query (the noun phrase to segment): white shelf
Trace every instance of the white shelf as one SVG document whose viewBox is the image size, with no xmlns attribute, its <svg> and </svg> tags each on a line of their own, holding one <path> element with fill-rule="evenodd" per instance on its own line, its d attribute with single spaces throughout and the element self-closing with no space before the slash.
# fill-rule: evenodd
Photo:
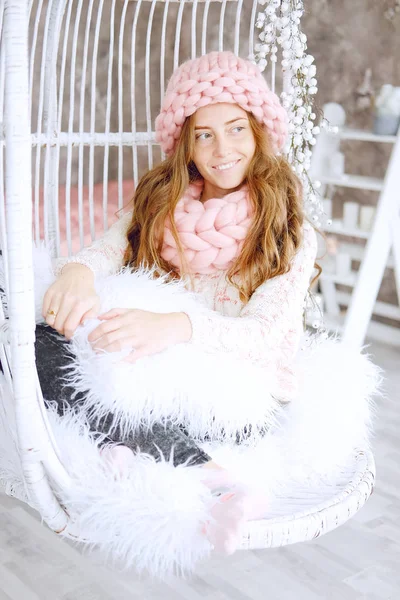
<svg viewBox="0 0 400 600">
<path fill-rule="evenodd" d="M 327 132 L 318 138 L 318 152 L 314 155 L 313 178 L 320 181 L 327 192 L 321 194 L 333 202 L 335 192 L 342 188 L 342 195 L 350 195 L 345 193 L 348 188 L 376 192 L 376 212 L 371 231 L 365 231 L 360 228 L 361 221 L 354 221 L 354 227 L 350 228 L 343 223 L 343 219 L 335 219 L 331 226 L 323 225 L 324 236 L 337 236 L 337 251 L 345 256 L 337 260 L 333 254 L 335 247 L 332 242 L 329 255 L 326 247 L 320 244 L 319 249 L 323 250 L 321 260 L 323 270 L 320 281 L 324 305 L 329 311 L 325 316 L 325 322 L 329 329 L 344 333 L 346 338 L 361 345 L 366 335 L 370 338 L 400 346 L 399 307 L 376 301 L 386 267 L 400 267 L 393 250 L 388 264 L 386 260 L 398 233 L 397 221 L 393 215 L 398 215 L 399 201 L 400 130 L 393 136 L 378 135 L 370 131 L 342 126 L 337 133 Z M 391 154 L 385 175 L 380 178 L 367 176 L 372 172 L 367 171 L 365 175 L 346 173 L 336 176 L 327 166 L 331 153 L 339 149 L 343 140 L 353 140 L 363 143 L 378 143 L 391 144 L 388 149 Z M 358 270 L 351 269 L 350 260 L 361 261 L 363 267 Z M 388 318 L 394 321 L 396 326 L 381 324 L 376 319 Z M 342 267 L 343 276 L 339 276 L 335 271 L 337 266 Z M 342 287 L 345 292 L 337 289 Z"/>
<path fill-rule="evenodd" d="M 353 260 L 361 262 L 363 260 L 365 253 L 365 246 L 359 244 L 347 242 L 343 242 L 339 241 L 339 249 L 340 253 L 349 254 Z M 386 267 L 389 268 L 394 268 L 394 261 L 392 253 L 390 253 Z M 323 266 L 323 259 L 322 264 Z"/>
<path fill-rule="evenodd" d="M 368 239 L 370 235 L 370 231 L 364 231 L 358 228 L 346 228 L 343 223 L 331 223 L 333 225 L 320 228 L 328 234 L 337 234 L 350 237 L 354 237 L 362 239 Z"/>
<path fill-rule="evenodd" d="M 374 321 L 370 321 L 367 330 L 367 338 L 387 344 L 400 347 L 400 328 L 393 327 Z M 324 318 L 324 324 L 328 331 L 342 333 L 345 318 L 344 314 L 337 317 L 332 317 L 325 315 Z"/>
<path fill-rule="evenodd" d="M 400 307 L 386 302 L 377 301 L 374 306 L 373 310 L 373 314 L 391 319 L 400 321 Z M 338 291 L 336 293 L 336 299 L 339 305 L 348 306 L 351 301 L 351 294 L 346 292 Z"/>
<path fill-rule="evenodd" d="M 335 177 L 324 175 L 319 176 L 318 178 L 322 184 L 343 187 L 373 191 L 382 191 L 385 180 L 372 177 L 349 174 L 345 174 L 340 177 Z"/>
<path fill-rule="evenodd" d="M 324 273 L 323 271 L 319 279 L 327 281 L 331 281 L 337 284 L 353 287 L 355 286 L 357 280 L 358 272 L 354 271 L 350 271 L 349 275 L 341 276 L 335 273 Z"/>
<path fill-rule="evenodd" d="M 339 131 L 337 135 L 343 140 L 349 140 L 366 141 L 382 143 L 388 143 L 395 144 L 397 137 L 396 135 L 380 135 L 376 134 L 371 131 L 355 129 L 348 128 L 344 128 Z"/>
</svg>

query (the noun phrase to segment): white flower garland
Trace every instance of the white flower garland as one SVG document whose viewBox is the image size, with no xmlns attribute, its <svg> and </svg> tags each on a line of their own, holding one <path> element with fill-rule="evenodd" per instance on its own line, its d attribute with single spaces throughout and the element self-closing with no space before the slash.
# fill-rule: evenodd
<svg viewBox="0 0 400 600">
<path fill-rule="evenodd" d="M 322 186 L 319 181 L 311 181 L 308 171 L 311 165 L 312 149 L 316 142 L 316 137 L 320 132 L 320 128 L 336 133 L 338 128 L 330 127 L 326 119 L 322 118 L 320 127 L 315 124 L 316 116 L 313 97 L 318 92 L 314 57 L 307 53 L 307 37 L 301 30 L 301 19 L 304 13 L 304 0 L 259 0 L 259 4 L 266 5 L 264 11 L 258 14 L 256 26 L 262 30 L 259 36 L 260 42 L 255 45 L 255 54 L 251 57 L 258 65 L 261 71 L 265 70 L 269 60 L 271 64 L 272 78 L 274 80 L 278 49 L 281 47 L 284 90 L 281 94 L 282 104 L 288 113 L 289 125 L 289 136 L 284 152 L 293 169 L 302 182 L 305 212 L 316 227 L 322 227 L 322 223 L 330 226 L 330 221 L 326 219 L 320 195 L 315 191 Z M 325 338 L 328 334 L 324 324 L 321 298 L 309 293 L 304 304 L 304 326 L 307 322 Z"/>
<path fill-rule="evenodd" d="M 278 45 L 282 50 L 282 67 L 284 79 L 284 90 L 281 95 L 282 104 L 289 114 L 289 138 L 284 151 L 293 169 L 302 181 L 304 193 L 304 200 L 306 213 L 316 226 L 320 226 L 323 213 L 322 204 L 315 191 L 322 184 L 310 180 L 308 173 L 311 164 L 312 148 L 321 129 L 315 125 L 316 114 L 313 110 L 313 97 L 318 92 L 314 57 L 307 53 L 307 37 L 301 30 L 300 24 L 304 11 L 304 4 L 302 0 L 261 0 L 260 4 L 267 5 L 264 10 L 258 14 L 256 25 L 261 31 L 259 38 L 261 42 L 255 45 L 255 54 L 253 58 L 263 72 L 269 60 L 274 71 L 277 60 Z"/>
</svg>

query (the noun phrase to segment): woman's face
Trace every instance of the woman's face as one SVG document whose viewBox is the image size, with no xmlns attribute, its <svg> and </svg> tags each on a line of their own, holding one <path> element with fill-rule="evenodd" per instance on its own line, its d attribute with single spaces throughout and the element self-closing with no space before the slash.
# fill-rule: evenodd
<svg viewBox="0 0 400 600">
<path fill-rule="evenodd" d="M 219 103 L 199 108 L 194 115 L 195 139 L 193 161 L 204 180 L 203 201 L 213 197 L 222 197 L 240 187 L 245 178 L 249 164 L 254 154 L 256 146 L 252 130 L 248 118 L 248 113 L 236 104 L 224 103 Z"/>
</svg>

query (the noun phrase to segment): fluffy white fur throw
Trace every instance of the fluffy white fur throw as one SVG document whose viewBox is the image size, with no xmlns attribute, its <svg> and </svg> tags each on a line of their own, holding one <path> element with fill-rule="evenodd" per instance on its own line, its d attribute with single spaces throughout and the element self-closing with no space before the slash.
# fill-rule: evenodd
<svg viewBox="0 0 400 600">
<path fill-rule="evenodd" d="M 143 359 L 135 365 L 121 366 L 116 356 L 98 356 L 93 354 L 86 341 L 89 330 L 96 325 L 96 321 L 79 329 L 74 340 L 77 385 L 91 389 L 86 408 L 100 415 L 112 410 L 125 427 L 133 427 L 141 422 L 150 423 L 167 412 L 190 426 L 190 434 L 201 435 L 204 431 L 213 432 L 214 442 L 202 445 L 221 465 L 231 469 L 245 483 L 262 488 L 266 495 L 266 518 L 283 493 L 295 499 L 297 490 L 308 488 L 312 497 L 323 486 L 335 486 L 339 474 L 353 458 L 355 448 L 369 448 L 372 430 L 373 397 L 379 382 L 379 369 L 372 364 L 367 355 L 346 347 L 337 340 L 305 336 L 295 366 L 302 375 L 298 397 L 288 405 L 278 410 L 272 396 L 274 385 L 273 373 L 258 372 L 255 367 L 241 365 L 240 376 L 235 375 L 235 385 L 227 391 L 226 380 L 209 383 L 198 377 L 194 388 L 186 371 L 196 377 L 198 363 L 216 377 L 228 369 L 230 377 L 237 371 L 225 357 L 218 357 L 218 369 L 212 367 L 217 359 L 183 344 L 156 356 Z M 49 410 L 49 417 L 65 467 L 72 476 L 73 484 L 69 490 L 57 490 L 62 503 L 76 519 L 80 531 L 87 544 L 94 544 L 121 566 L 145 570 L 159 577 L 192 571 L 198 562 L 209 555 L 211 549 L 198 525 L 206 519 L 211 501 L 210 492 L 202 482 L 200 467 L 175 467 L 168 461 L 157 462 L 150 456 L 137 454 L 131 470 L 120 477 L 115 477 L 99 456 L 97 445 L 89 431 L 84 414 L 67 413 L 61 419 L 54 410 Z M 180 285 L 151 281 L 145 273 L 130 274 L 126 272 L 97 283 L 104 311 L 116 305 L 175 312 L 192 303 L 205 310 L 198 298 L 185 292 Z M 4 417 L 0 421 L 0 478 L 7 478 L 21 491 L 21 477 L 10 420 Z M 40 315 L 41 298 L 52 277 L 48 255 L 40 252 L 35 255 L 37 308 Z M 236 431 L 249 423 L 264 424 L 267 418 L 272 425 L 264 438 L 251 440 L 258 443 L 235 445 L 232 440 Z M 178 389 L 170 381 L 171 362 L 179 367 L 182 375 Z M 208 397 L 220 384 L 225 394 Z M 228 436 L 221 440 L 221 426 Z M 7 395 L 3 381 L 3 398 Z M 133 406 L 132 389 L 135 393 Z"/>
<path fill-rule="evenodd" d="M 114 415 L 113 429 L 119 424 L 124 433 L 134 430 L 140 425 L 149 426 L 165 417 L 174 422 L 184 424 L 190 435 L 201 438 L 208 434 L 212 440 L 234 440 L 244 434 L 246 426 L 252 425 L 252 441 L 257 441 L 257 428 L 274 426 L 280 405 L 276 398 L 279 394 L 274 371 L 269 372 L 249 362 L 241 361 L 223 352 L 211 354 L 188 343 L 175 345 L 160 353 L 140 359 L 134 365 L 121 360 L 128 352 L 96 354 L 87 340 L 88 335 L 100 322 L 95 318 L 78 328 L 72 340 L 73 375 L 68 375 L 68 380 L 76 390 L 87 393 L 82 409 L 93 418 L 99 419 L 112 411 Z M 162 313 L 190 310 L 208 312 L 200 295 L 189 293 L 181 282 L 166 282 L 165 278 L 153 279 L 151 271 L 126 269 L 115 275 L 96 279 L 96 288 L 101 300 L 101 311 L 105 312 L 113 308 L 133 308 Z M 43 250 L 35 254 L 37 317 L 41 321 L 41 300 L 52 278 L 49 268 L 49 260 Z"/>
</svg>

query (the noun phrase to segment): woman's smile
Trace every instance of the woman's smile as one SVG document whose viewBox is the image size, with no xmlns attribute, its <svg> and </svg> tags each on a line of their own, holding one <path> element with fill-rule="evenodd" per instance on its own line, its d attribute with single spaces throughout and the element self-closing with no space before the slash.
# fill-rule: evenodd
<svg viewBox="0 0 400 600">
<path fill-rule="evenodd" d="M 238 164 L 241 159 L 237 159 L 237 160 L 229 162 L 230 163 L 225 163 L 211 167 L 215 170 L 218 171 L 226 171 L 230 170 Z"/>
</svg>

